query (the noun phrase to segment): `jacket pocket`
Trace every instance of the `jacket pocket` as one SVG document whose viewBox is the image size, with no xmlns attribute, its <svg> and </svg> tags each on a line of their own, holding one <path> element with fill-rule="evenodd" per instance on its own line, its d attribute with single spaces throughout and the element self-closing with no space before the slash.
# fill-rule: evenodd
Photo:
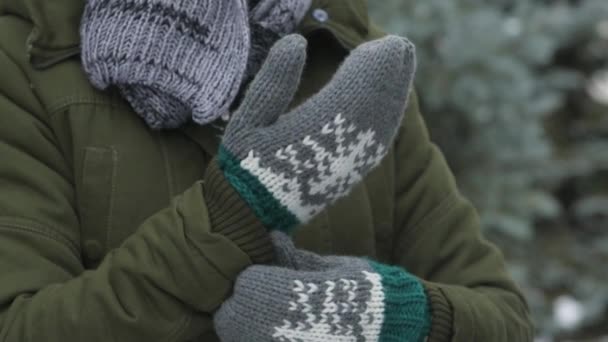
<svg viewBox="0 0 608 342">
<path fill-rule="evenodd" d="M 90 268 L 96 267 L 108 250 L 108 237 L 113 224 L 112 212 L 118 154 L 116 150 L 110 147 L 86 147 L 84 153 L 82 173 L 78 195 L 78 203 L 81 228 L 81 237 L 82 255 L 85 267 Z"/>
</svg>

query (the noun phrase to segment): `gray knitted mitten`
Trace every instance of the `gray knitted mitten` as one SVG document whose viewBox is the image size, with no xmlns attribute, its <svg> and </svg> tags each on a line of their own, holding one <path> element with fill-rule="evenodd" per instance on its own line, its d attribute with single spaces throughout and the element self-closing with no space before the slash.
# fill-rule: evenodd
<svg viewBox="0 0 608 342">
<path fill-rule="evenodd" d="M 373 168 L 381 161 L 391 146 L 403 116 L 415 70 L 415 54 L 413 45 L 404 38 L 391 36 L 364 44 L 352 52 L 326 87 L 303 104 L 286 113 L 297 87 L 305 57 L 305 41 L 301 36 L 291 35 L 278 42 L 272 49 L 266 62 L 251 85 L 240 108 L 236 111 L 227 127 L 218 156 L 220 167 L 227 179 L 267 227 L 274 230 L 288 231 L 300 224 L 305 223 L 331 203 L 344 196 Z"/>
<path fill-rule="evenodd" d="M 104 89 L 111 85 L 116 85 L 138 114 L 153 128 L 174 128 L 192 119 L 199 124 L 206 124 L 227 113 L 246 77 L 246 70 L 254 74 L 256 62 L 248 63 L 252 41 L 249 16 L 260 21 L 254 23 L 256 33 L 265 37 L 253 37 L 254 44 L 270 41 L 293 31 L 308 9 L 311 0 L 263 0 L 256 6 L 257 10 L 250 14 L 246 0 L 87 0 L 81 26 L 82 50 L 83 65 L 92 84 L 97 88 Z M 253 47 L 256 59 L 263 55 L 263 47 Z M 278 32 L 273 29 L 287 30 Z"/>
<path fill-rule="evenodd" d="M 273 241 L 279 266 L 253 266 L 242 272 L 235 285 L 233 296 L 224 303 L 214 318 L 216 332 L 223 342 L 251 341 L 259 342 L 282 341 L 287 342 L 366 341 L 422 342 L 430 330 L 430 310 L 426 294 L 420 281 L 400 268 L 384 265 L 361 258 L 332 256 L 322 257 L 316 254 L 296 249 L 288 237 L 281 232 L 273 232 Z"/>
</svg>

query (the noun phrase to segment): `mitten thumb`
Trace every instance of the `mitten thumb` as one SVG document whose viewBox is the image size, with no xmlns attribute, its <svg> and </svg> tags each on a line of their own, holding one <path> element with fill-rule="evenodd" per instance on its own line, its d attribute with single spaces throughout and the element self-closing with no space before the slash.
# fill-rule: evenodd
<svg viewBox="0 0 608 342">
<path fill-rule="evenodd" d="M 278 231 L 273 231 L 271 234 L 272 243 L 274 247 L 275 261 L 275 265 L 298 271 L 315 271 L 320 272 L 332 267 L 335 262 L 335 257 L 325 257 L 312 252 L 296 248 L 291 238 L 285 233 Z"/>
<path fill-rule="evenodd" d="M 275 263 L 277 266 L 295 269 L 297 268 L 297 260 L 296 260 L 298 251 L 294 244 L 292 240 L 286 233 L 279 231 L 271 231 L 271 238 L 274 249 Z"/>
<path fill-rule="evenodd" d="M 243 101 L 239 108 L 235 113 L 227 129 L 227 134 L 238 131 L 242 128 L 249 127 L 249 128 L 264 127 L 274 122 L 282 114 L 286 112 L 297 90 L 306 60 L 306 52 L 307 42 L 305 38 L 296 34 L 292 34 L 281 39 L 272 47 L 264 64 L 250 85 Z"/>
</svg>

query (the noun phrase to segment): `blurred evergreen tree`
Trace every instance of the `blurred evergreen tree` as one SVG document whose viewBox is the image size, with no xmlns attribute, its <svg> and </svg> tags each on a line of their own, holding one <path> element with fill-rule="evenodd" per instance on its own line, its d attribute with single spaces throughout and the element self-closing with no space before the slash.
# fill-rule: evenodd
<svg viewBox="0 0 608 342">
<path fill-rule="evenodd" d="M 543 0 L 385 0 L 369 2 L 373 16 L 385 31 L 405 35 L 417 45 L 419 66 L 416 84 L 425 116 L 434 141 L 440 145 L 456 174 L 463 191 L 479 208 L 486 231 L 509 255 L 513 272 L 528 294 L 539 328 L 539 335 L 554 336 L 595 324 L 602 325 L 602 315 L 608 315 L 608 275 L 602 262 L 608 261 L 608 198 L 608 75 L 608 0 L 557 1 Z M 585 314 L 572 326 L 567 326 L 555 315 L 564 296 L 571 296 L 585 305 Z M 595 244 L 589 249 L 589 236 Z M 608 335 L 608 327 L 601 332 Z"/>
</svg>

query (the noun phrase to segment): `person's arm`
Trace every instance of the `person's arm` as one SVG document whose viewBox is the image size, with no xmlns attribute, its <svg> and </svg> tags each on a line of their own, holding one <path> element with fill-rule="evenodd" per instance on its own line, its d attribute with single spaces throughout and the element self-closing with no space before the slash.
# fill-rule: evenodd
<svg viewBox="0 0 608 342">
<path fill-rule="evenodd" d="M 396 226 L 398 233 L 393 253 L 393 262 L 422 278 L 431 304 L 432 324 L 429 342 L 440 342 L 451 341 L 458 342 L 491 341 L 496 342 L 533 341 L 533 331 L 526 303 L 521 293 L 508 274 L 503 256 L 497 248 L 482 237 L 478 215 L 474 208 L 459 192 L 453 176 L 442 154 L 431 141 L 419 110 L 416 97 L 412 96 L 396 145 L 396 193 L 397 203 L 395 208 Z"/>
<path fill-rule="evenodd" d="M 81 259 L 80 232 L 72 171 L 59 149 L 52 130 L 25 77 L 0 51 L 0 68 L 3 80 L 0 84 L 0 342 L 131 341 L 170 341 L 181 342 L 212 331 L 211 315 L 229 294 L 237 274 L 251 264 L 252 259 L 264 260 L 271 249 L 270 240 L 252 212 L 239 211 L 239 222 L 214 222 L 214 218 L 221 218 L 220 205 L 211 205 L 212 181 L 205 183 L 205 195 L 201 183 L 196 184 L 175 199 L 169 207 L 152 216 L 118 248 L 110 252 L 96 270 L 85 270 Z M 222 198 L 238 196 L 229 189 L 220 189 Z M 238 236 L 230 236 L 237 230 Z"/>
</svg>

